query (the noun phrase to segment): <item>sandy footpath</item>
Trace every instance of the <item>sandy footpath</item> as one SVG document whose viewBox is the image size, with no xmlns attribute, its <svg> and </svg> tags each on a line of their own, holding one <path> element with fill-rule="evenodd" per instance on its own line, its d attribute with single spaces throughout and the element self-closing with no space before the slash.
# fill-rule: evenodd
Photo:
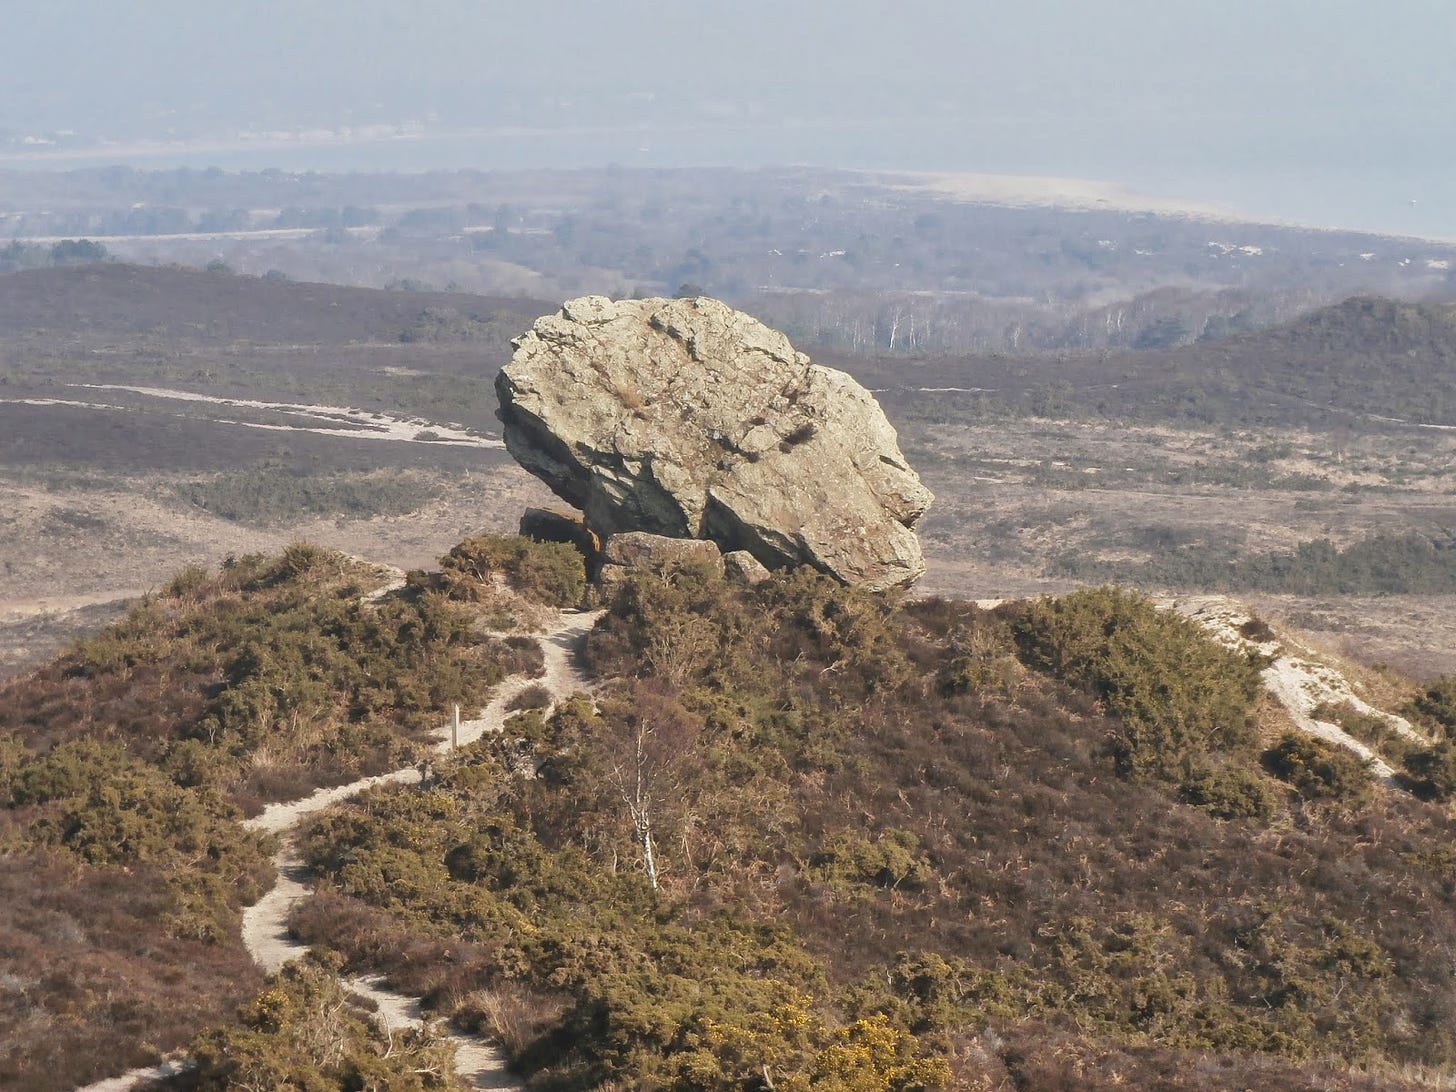
<svg viewBox="0 0 1456 1092">
<path fill-rule="evenodd" d="M 243 913 L 242 940 L 252 958 L 265 972 L 274 973 L 290 960 L 304 955 L 308 947 L 290 937 L 287 922 L 295 903 L 309 896 L 308 875 L 292 835 L 302 819 L 375 786 L 419 783 L 421 773 L 413 766 L 319 791 L 298 800 L 272 804 L 244 826 L 279 835 L 283 846 L 274 861 L 278 877 L 272 889 Z M 575 661 L 582 642 L 602 613 L 562 612 L 557 623 L 537 636 L 546 660 L 542 677 L 514 676 L 506 680 L 479 716 L 461 722 L 457 740 L 463 745 L 504 727 L 510 701 L 531 685 L 543 685 L 557 702 L 591 687 Z M 504 1057 L 489 1040 L 444 1030 L 456 1049 L 456 1075 L 469 1087 L 484 1089 L 520 1089 L 524 1087 L 507 1069 Z M 419 1027 L 426 1022 L 418 1000 L 384 988 L 377 976 L 343 978 L 344 987 L 374 1002 L 376 1019 L 389 1031 Z M 125 1092 L 139 1081 L 174 1075 L 185 1070 L 186 1062 L 169 1061 L 155 1068 L 144 1068 L 86 1086 L 77 1092 Z M 448 724 L 435 731 L 437 754 L 451 750 L 452 726 Z"/>
</svg>

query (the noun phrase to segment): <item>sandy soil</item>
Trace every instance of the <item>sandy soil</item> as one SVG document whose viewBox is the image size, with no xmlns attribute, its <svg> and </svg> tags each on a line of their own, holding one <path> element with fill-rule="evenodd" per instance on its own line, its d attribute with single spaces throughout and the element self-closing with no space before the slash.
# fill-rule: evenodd
<svg viewBox="0 0 1456 1092">
<path fill-rule="evenodd" d="M 891 188 L 923 191 L 970 203 L 985 203 L 1014 207 L 1062 207 L 1066 208 L 1156 212 L 1169 215 L 1183 215 L 1229 223 L 1250 222 L 1227 207 L 1213 203 L 1139 193 L 1117 183 L 1099 180 L 1046 176 L 1021 176 L 956 172 L 905 172 L 892 176 L 903 181 Z"/>
<path fill-rule="evenodd" d="M 1395 772 L 1375 751 L 1334 723 L 1317 718 L 1314 713 L 1322 705 L 1349 705 L 1364 714 L 1380 717 L 1402 736 L 1425 747 L 1431 742 L 1402 717 L 1373 706 L 1359 692 L 1359 688 L 1330 657 L 1284 633 L 1261 642 L 1244 638 L 1240 629 L 1254 618 L 1252 612 L 1238 601 L 1219 596 L 1202 596 L 1169 602 L 1172 607 L 1199 624 L 1224 646 L 1241 651 L 1254 651 L 1273 658 L 1261 675 L 1265 687 L 1283 709 L 1296 729 L 1351 750 L 1369 763 L 1372 775 L 1393 786 Z"/>
<path fill-rule="evenodd" d="M 416 417 L 403 418 L 379 412 L 341 406 L 275 402 L 219 397 L 167 388 L 105 384 L 69 384 L 84 389 L 121 391 L 157 399 L 197 403 L 242 409 L 270 410 L 311 424 L 283 425 L 219 418 L 217 423 L 282 431 L 305 432 L 336 437 L 427 444 L 435 446 L 459 446 L 503 449 L 505 445 L 501 439 L 482 435 L 459 425 L 434 422 Z M 93 403 L 67 403 L 91 408 L 116 409 L 120 407 Z M 58 400 L 26 399 L 30 404 L 60 404 Z M 434 439 L 421 440 L 420 433 L 434 433 Z"/>
<path fill-rule="evenodd" d="M 141 1081 L 161 1080 L 186 1072 L 188 1065 L 185 1061 L 166 1061 L 157 1066 L 137 1068 L 120 1075 L 90 1084 L 76 1090 L 76 1092 L 128 1092 Z"/>
</svg>

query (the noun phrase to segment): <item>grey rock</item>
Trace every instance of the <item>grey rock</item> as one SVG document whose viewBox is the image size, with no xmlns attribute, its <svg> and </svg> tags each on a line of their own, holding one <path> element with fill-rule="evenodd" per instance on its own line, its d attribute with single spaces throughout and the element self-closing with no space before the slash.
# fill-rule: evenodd
<svg viewBox="0 0 1456 1092">
<path fill-rule="evenodd" d="M 671 564 L 706 562 L 722 573 L 723 562 L 720 550 L 712 541 L 676 538 L 637 531 L 618 533 L 607 538 L 602 548 L 602 559 L 605 564 L 659 571 Z"/>
<path fill-rule="evenodd" d="M 598 585 L 609 591 L 635 573 L 648 572 L 659 574 L 677 565 L 688 563 L 708 563 L 720 576 L 724 570 L 723 558 L 716 544 L 707 540 L 676 538 L 632 530 L 609 536 L 603 544 L 600 557 L 601 563 L 594 579 Z"/>
<path fill-rule="evenodd" d="M 603 564 L 599 569 L 594 578 L 594 583 L 604 592 L 609 594 L 615 591 L 618 586 L 639 571 L 631 567 L 611 564 Z"/>
<path fill-rule="evenodd" d="M 588 525 L 603 535 L 636 530 L 677 538 L 711 539 L 727 551 L 745 549 L 767 567 L 809 563 L 849 583 L 879 589 L 910 583 L 925 571 L 921 549 L 912 528 L 932 499 L 898 448 L 897 437 L 872 396 L 845 373 L 812 364 L 781 334 L 713 299 L 611 301 L 604 297 L 587 297 L 566 303 L 558 314 L 542 317 L 516 343 L 515 355 L 496 381 L 505 441 L 513 456 L 561 497 L 583 511 Z"/>
<path fill-rule="evenodd" d="M 723 555 L 724 574 L 730 579 L 751 585 L 756 585 L 771 577 L 770 571 L 751 554 L 745 550 L 736 550 Z"/>
</svg>

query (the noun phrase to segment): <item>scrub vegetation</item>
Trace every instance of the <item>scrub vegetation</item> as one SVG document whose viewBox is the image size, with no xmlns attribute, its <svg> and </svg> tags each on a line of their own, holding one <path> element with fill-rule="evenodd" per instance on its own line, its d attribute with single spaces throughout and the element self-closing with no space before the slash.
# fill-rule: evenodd
<svg viewBox="0 0 1456 1092">
<path fill-rule="evenodd" d="M 1403 1087 L 1398 1073 L 1451 1066 L 1456 1046 L 1442 1015 L 1456 1000 L 1429 947 L 1452 931 L 1438 908 L 1456 883 L 1446 809 L 1376 787 L 1359 762 L 1295 737 L 1263 743 L 1255 726 L 1257 659 L 1222 650 L 1191 625 L 1129 592 L 1104 588 L 983 611 L 969 604 L 870 597 L 801 570 L 748 590 L 688 566 L 624 584 L 587 644 L 599 694 L 527 711 L 443 765 L 430 789 L 382 789 L 331 811 L 305 837 L 305 854 L 324 882 L 293 920 L 301 938 L 338 953 L 350 971 L 380 973 L 442 1015 L 497 1036 L 532 1088 L 991 1088 L 1212 1087 Z"/>
<path fill-rule="evenodd" d="M 414 763 L 425 732 L 447 722 L 452 701 L 478 708 L 505 674 L 539 671 L 541 659 L 534 642 L 494 638 L 478 624 L 478 610 L 431 590 L 375 595 L 388 578 L 354 559 L 299 542 L 279 556 L 231 558 L 217 573 L 189 568 L 115 624 L 73 645 L 53 663 L 0 687 L 0 938 L 7 956 L 0 996 L 0 1085 L 65 1089 L 189 1042 L 204 1025 L 225 1021 L 264 984 L 239 942 L 240 913 L 272 884 L 274 839 L 246 829 L 240 821 L 268 801 L 296 798 L 315 788 Z M 301 972 L 269 988 L 290 996 L 276 1025 L 243 1016 L 244 1031 L 218 1032 L 228 1051 L 250 1050 L 248 1035 L 293 1035 L 322 988 Z M 376 1048 L 361 1040 L 354 1060 L 328 1070 L 336 1075 L 368 1071 Z M 508 558 L 532 558 L 535 547 L 506 539 L 497 548 Z M 308 1058 L 273 1041 L 280 1058 Z"/>
</svg>

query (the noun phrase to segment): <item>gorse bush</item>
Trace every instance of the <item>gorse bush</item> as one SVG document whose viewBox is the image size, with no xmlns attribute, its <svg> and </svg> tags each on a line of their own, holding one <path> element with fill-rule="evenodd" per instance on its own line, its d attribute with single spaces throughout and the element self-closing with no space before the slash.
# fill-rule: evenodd
<svg viewBox="0 0 1456 1092">
<path fill-rule="evenodd" d="M 211 792 L 178 786 L 156 767 L 141 762 L 118 743 L 85 739 L 59 744 L 44 756 L 12 756 L 5 778 L 9 811 L 25 816 L 29 826 L 20 845 L 26 850 L 61 849 L 86 865 L 129 869 L 144 866 L 160 871 L 172 902 L 160 924 L 173 933 L 215 943 L 237 927 L 239 907 L 260 895 L 272 873 L 268 859 L 273 847 L 271 837 L 247 833 L 238 823 L 240 813 Z"/>
<path fill-rule="evenodd" d="M 1237 765 L 1226 765 L 1212 768 L 1196 767 L 1182 778 L 1179 789 L 1181 799 L 1206 810 L 1213 815 L 1226 820 L 1246 819 L 1267 825 L 1279 811 L 1279 801 L 1267 785 L 1267 781 L 1256 773 Z"/>
<path fill-rule="evenodd" d="M 113 628 L 0 694 L 0 821 L 0 936 L 27 991 L 0 990 L 6 1026 L 43 1027 L 0 1073 L 18 1087 L 74 1087 L 136 1043 L 193 1044 L 203 1087 L 416 1088 L 445 1079 L 441 1053 L 428 1037 L 381 1044 L 339 992 L 332 971 L 382 973 L 431 1012 L 498 1035 L 533 1088 L 817 1089 L 1381 1086 L 1355 1074 L 1456 1066 L 1456 990 L 1437 952 L 1456 945 L 1456 819 L 1444 808 L 1374 788 L 1358 760 L 1290 736 L 1260 765 L 1248 721 L 1259 664 L 1210 644 L 1190 623 L 1112 588 L 996 609 L 868 595 L 802 569 L 744 588 L 699 565 L 624 580 L 586 646 L 593 692 L 550 703 L 534 693 L 504 727 L 437 761 L 428 783 L 371 790 L 316 817 L 300 842 L 320 888 L 293 911 L 292 930 L 324 955 L 267 982 L 237 956 L 236 908 L 254 895 L 270 843 L 241 833 L 237 806 L 414 755 L 411 738 L 438 702 L 502 674 L 539 668 L 528 639 L 484 639 L 478 620 L 497 608 L 448 591 L 510 582 L 529 556 L 508 541 L 460 550 L 454 575 L 374 597 L 382 578 L 331 552 L 298 544 L 279 559 L 240 558 L 215 576 L 188 572 Z M 1418 769 L 1435 787 L 1444 767 L 1436 758 Z M 36 1085 L 38 1065 L 64 1075 Z"/>
<path fill-rule="evenodd" d="M 207 1029 L 191 1041 L 189 1053 L 195 1067 L 185 1075 L 186 1087 L 206 1092 L 240 1089 L 296 1089 L 311 1092 L 352 1092 L 363 1088 L 410 1092 L 456 1088 L 452 1045 L 428 1031 L 405 1031 L 386 1035 L 367 1014 L 353 1006 L 336 976 L 337 966 L 316 955 L 287 964 L 240 1013 L 239 1025 Z"/>
<path fill-rule="evenodd" d="M 1347 749 L 1301 733 L 1286 732 L 1275 745 L 1264 753 L 1264 762 L 1271 772 L 1291 785 L 1301 796 L 1311 800 L 1331 800 L 1352 808 L 1359 808 L 1369 803 L 1373 795 L 1368 764 Z"/>
<path fill-rule="evenodd" d="M 1113 588 L 1101 588 L 1027 602 L 1012 614 L 1012 630 L 1025 664 L 1093 693 L 1120 722 L 1109 743 L 1121 771 L 1134 775 L 1170 776 L 1186 769 L 1191 759 L 1205 752 L 1247 747 L 1252 739 L 1250 717 L 1259 686 L 1258 666 L 1248 658 L 1215 645 L 1193 622 L 1169 612 L 1161 612 L 1139 595 Z"/>
<path fill-rule="evenodd" d="M 1311 712 L 1315 719 L 1335 724 L 1354 738 L 1372 747 L 1382 755 L 1396 763 L 1403 762 L 1407 754 L 1417 748 L 1418 744 L 1397 729 L 1386 717 L 1362 711 L 1350 702 L 1318 704 Z"/>
<path fill-rule="evenodd" d="M 1456 1059 L 1456 1032 L 1404 1033 L 1450 985 L 1427 958 L 1432 935 L 1456 937 L 1440 905 L 1456 883 L 1449 816 L 1415 802 L 1371 798 L 1365 809 L 1306 808 L 1260 767 L 1247 722 L 1258 664 L 1214 646 L 1186 622 L 1111 590 L 991 612 L 931 599 L 902 606 L 796 570 L 750 590 L 691 566 L 624 582 L 586 647 L 599 688 L 546 714 L 534 709 L 442 765 L 433 789 L 381 791 L 322 820 L 305 848 L 329 882 L 293 919 L 305 940 L 339 950 L 351 971 L 384 971 L 446 1013 L 501 1032 L 526 1077 L 538 1087 L 808 1088 L 996 1087 L 1026 1073 L 1029 1087 L 1092 1087 L 1057 1069 L 1061 1057 L 1101 1058 L 1124 1085 L 1198 1087 L 1309 1088 L 1329 1064 L 1443 1064 Z"/>
<path fill-rule="evenodd" d="M 1405 711 L 1422 722 L 1451 738 L 1456 738 L 1456 676 L 1447 675 L 1437 680 L 1413 699 Z"/>
<path fill-rule="evenodd" d="M 148 1043 L 180 1044 L 202 1022 L 220 1019 L 257 977 L 238 942 L 242 907 L 258 898 L 272 880 L 273 838 L 244 830 L 239 811 L 210 789 L 184 786 L 116 740 L 75 739 L 36 754 L 12 736 L 0 761 L 0 839 L 7 867 L 0 869 L 0 932 L 6 947 L 6 973 L 31 984 L 0 1006 L 0 1022 L 15 1030 L 0 1064 L 0 1085 L 31 1088 L 70 1087 L 113 1071 L 119 1060 L 136 1065 L 152 1054 Z M 42 1035 L 26 1035 L 27 1027 L 45 1029 Z"/>
<path fill-rule="evenodd" d="M 466 539 L 440 559 L 441 577 L 448 594 L 454 597 L 476 602 L 489 599 L 496 582 L 500 581 L 528 599 L 553 607 L 573 607 L 581 602 L 586 586 L 585 562 L 580 552 L 572 545 L 538 541 L 522 536 L 481 535 Z"/>
<path fill-rule="evenodd" d="M 0 691 L 0 730 L 24 730 L 40 745 L 88 733 L 125 742 L 141 759 L 157 763 L 183 785 L 218 789 L 247 806 L 408 761 L 414 735 L 442 723 L 452 703 L 483 706 L 488 688 L 501 679 L 516 653 L 479 635 L 472 611 L 436 592 L 391 596 L 369 603 L 362 594 L 383 579 L 355 561 L 308 543 L 295 543 L 276 559 L 234 558 L 215 576 L 190 568 L 173 580 L 164 595 L 146 599 L 120 622 L 79 643 L 50 667 Z M 68 695 L 85 692 L 89 700 L 75 703 Z"/>
<path fill-rule="evenodd" d="M 1414 750 L 1404 758 L 1404 768 L 1414 780 L 1417 791 L 1429 798 L 1442 801 L 1450 801 L 1456 794 L 1456 742 L 1444 740 L 1432 747 Z"/>
<path fill-rule="evenodd" d="M 933 870 L 921 851 L 918 836 L 906 830 L 886 829 L 870 840 L 849 831 L 838 831 L 823 849 L 813 855 L 810 861 L 811 870 L 824 877 L 825 883 L 842 890 L 858 884 L 874 887 L 911 889 L 923 885 L 933 874 Z"/>
<path fill-rule="evenodd" d="M 768 1078 L 778 1087 L 908 1088 L 938 1086 L 949 1074 L 944 1062 L 923 1056 L 913 1034 L 876 1016 L 841 1028 L 828 1023 L 816 998 L 829 990 L 821 967 L 782 926 L 755 922 L 725 907 L 709 912 L 661 904 L 637 872 L 606 869 L 576 846 L 549 847 L 455 771 L 445 772 L 441 791 L 424 800 L 411 793 L 376 793 L 365 806 L 321 821 L 307 841 L 308 857 L 331 877 L 339 894 L 388 911 L 388 924 L 327 902 L 296 917 L 295 926 L 307 940 L 335 943 L 361 965 L 382 966 L 415 979 L 411 988 L 428 995 L 465 997 L 520 986 L 571 998 L 536 1040 L 522 1045 L 517 1062 L 549 1073 L 557 1086 L 586 1087 L 613 1078 L 644 1086 L 718 1090 Z M 395 963 L 390 936 L 401 929 L 457 952 L 456 958 L 431 968 L 415 942 L 412 972 Z M 885 862 L 914 869 L 913 853 L 890 840 L 883 851 L 850 867 L 856 879 L 880 883 Z M 477 747 L 463 759 L 467 764 L 489 762 Z"/>
</svg>

